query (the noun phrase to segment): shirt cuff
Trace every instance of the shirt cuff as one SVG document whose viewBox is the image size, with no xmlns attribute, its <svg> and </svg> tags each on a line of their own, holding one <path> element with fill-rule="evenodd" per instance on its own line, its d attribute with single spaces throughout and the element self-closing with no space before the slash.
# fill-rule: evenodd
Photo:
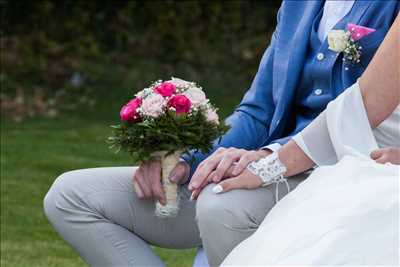
<svg viewBox="0 0 400 267">
<path fill-rule="evenodd" d="M 273 143 L 271 144 L 263 147 L 260 149 L 268 149 L 272 151 L 273 152 L 275 152 L 279 150 L 282 146 L 281 144 L 277 143 Z"/>
</svg>

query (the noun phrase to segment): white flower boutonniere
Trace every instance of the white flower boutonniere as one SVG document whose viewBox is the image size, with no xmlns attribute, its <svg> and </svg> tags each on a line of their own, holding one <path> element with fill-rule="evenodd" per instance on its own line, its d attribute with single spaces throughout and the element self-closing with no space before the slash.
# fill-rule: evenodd
<svg viewBox="0 0 400 267">
<path fill-rule="evenodd" d="M 341 30 L 331 30 L 328 34 L 328 39 L 329 49 L 338 53 L 343 53 L 343 61 L 347 61 L 353 64 L 360 63 L 361 54 L 362 46 L 358 45 L 358 40 L 371 33 L 375 31 L 375 29 L 370 28 L 357 25 L 349 23 L 347 26 L 347 31 Z"/>
<path fill-rule="evenodd" d="M 349 39 L 349 37 L 347 33 L 343 30 L 331 30 L 328 34 L 328 39 L 329 49 L 331 49 L 331 50 L 339 53 L 344 51 L 346 49 Z"/>
</svg>

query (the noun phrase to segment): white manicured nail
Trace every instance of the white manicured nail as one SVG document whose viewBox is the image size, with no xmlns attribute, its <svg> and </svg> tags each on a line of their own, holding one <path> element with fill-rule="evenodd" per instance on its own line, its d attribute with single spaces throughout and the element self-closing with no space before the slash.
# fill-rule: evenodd
<svg viewBox="0 0 400 267">
<path fill-rule="evenodd" d="M 194 201 L 194 192 L 193 192 L 190 197 L 190 201 Z"/>
<path fill-rule="evenodd" d="M 223 190 L 222 186 L 221 185 L 217 185 L 213 187 L 212 190 L 213 192 L 217 194 L 222 192 Z"/>
</svg>

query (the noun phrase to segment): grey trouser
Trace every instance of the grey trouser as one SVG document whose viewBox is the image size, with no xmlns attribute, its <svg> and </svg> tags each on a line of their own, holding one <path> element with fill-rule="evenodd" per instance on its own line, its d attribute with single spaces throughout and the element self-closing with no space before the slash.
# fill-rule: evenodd
<svg viewBox="0 0 400 267">
<path fill-rule="evenodd" d="M 149 245 L 178 249 L 197 247 L 203 244 L 211 267 L 219 265 L 222 261 L 236 245 L 248 237 L 255 231 L 275 202 L 274 196 L 275 192 L 273 186 L 254 190 L 235 190 L 227 193 L 216 195 L 211 191 L 212 185 L 207 186 L 203 191 L 197 201 L 189 201 L 190 194 L 185 186 L 180 186 L 181 204 L 180 212 L 176 218 L 160 219 L 154 215 L 154 201 L 138 199 L 133 189 L 132 178 L 136 167 L 113 167 L 76 170 L 65 173 L 58 177 L 44 199 L 44 210 L 49 220 L 58 232 L 78 253 L 90 266 L 164 266 L 159 257 L 155 255 Z M 289 181 L 292 189 L 306 177 L 291 177 Z M 283 195 L 287 192 L 283 185 L 279 192 Z"/>
</svg>

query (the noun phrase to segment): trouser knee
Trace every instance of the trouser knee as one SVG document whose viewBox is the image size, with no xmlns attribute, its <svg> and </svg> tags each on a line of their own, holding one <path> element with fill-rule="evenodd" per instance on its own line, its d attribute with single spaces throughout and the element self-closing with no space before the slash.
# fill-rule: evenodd
<svg viewBox="0 0 400 267">
<path fill-rule="evenodd" d="M 44 208 L 44 212 L 46 216 L 50 222 L 55 223 L 60 220 L 62 220 L 65 214 L 72 213 L 80 207 L 79 203 L 79 189 L 82 185 L 82 184 L 79 178 L 79 170 L 71 171 L 64 173 L 58 177 L 50 188 L 45 197 L 43 201 Z"/>
</svg>

